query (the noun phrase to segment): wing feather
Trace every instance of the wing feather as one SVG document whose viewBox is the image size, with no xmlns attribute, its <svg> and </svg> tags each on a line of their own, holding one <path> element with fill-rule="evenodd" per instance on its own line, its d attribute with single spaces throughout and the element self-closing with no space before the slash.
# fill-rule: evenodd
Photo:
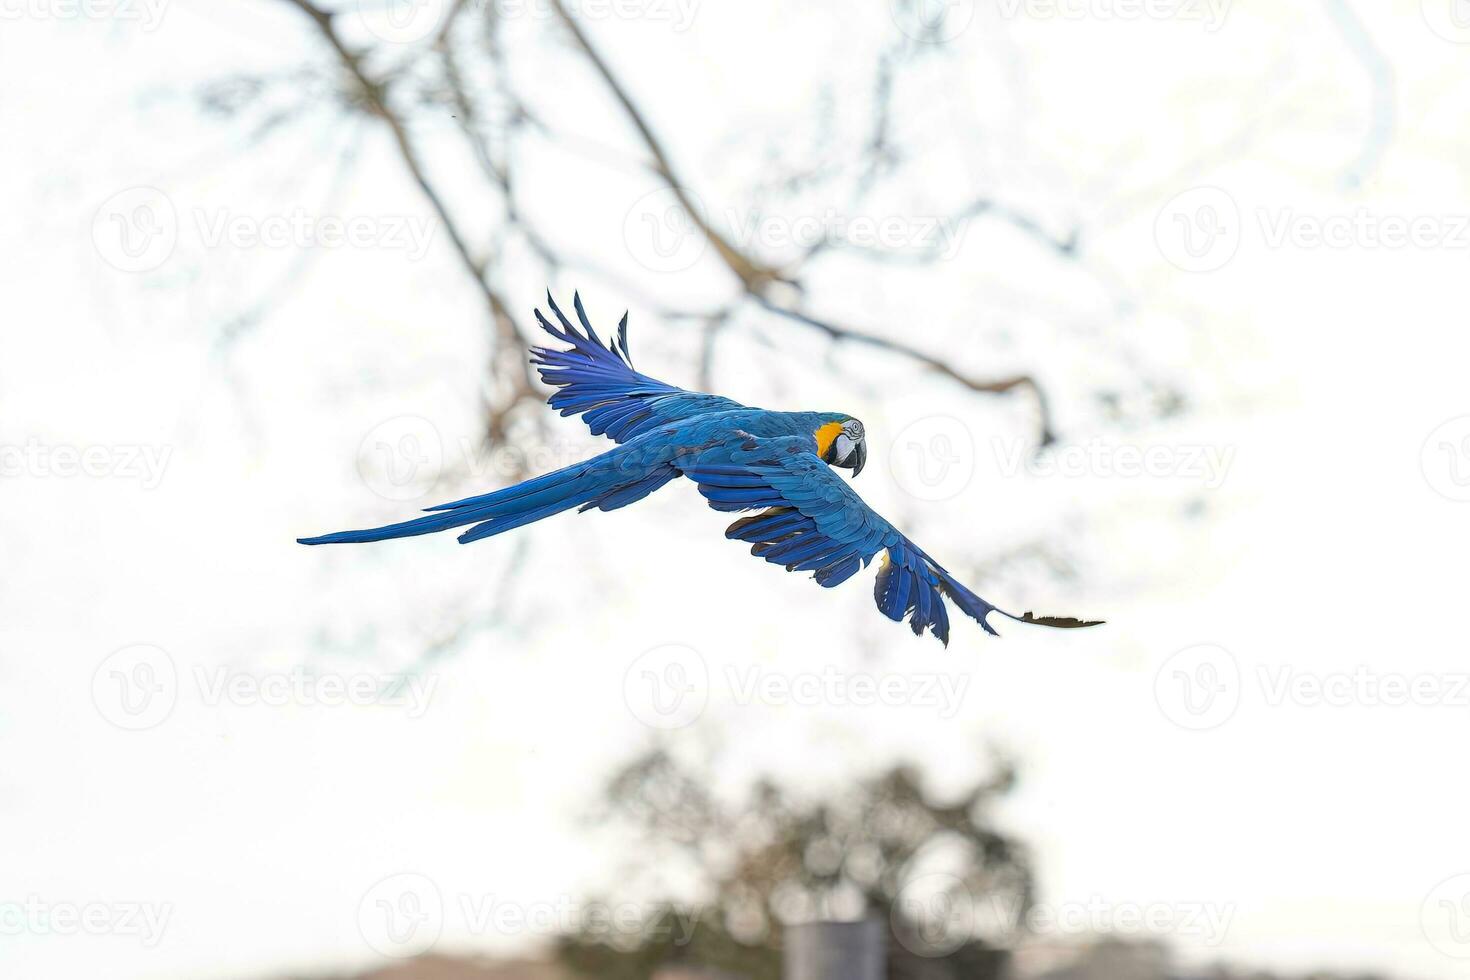
<svg viewBox="0 0 1470 980">
<path fill-rule="evenodd" d="M 548 305 L 556 321 L 552 323 L 539 309 L 534 313 L 541 328 L 569 348 L 533 347 L 531 360 L 545 383 L 557 389 L 547 401 L 564 416 L 581 415 L 594 435 L 606 434 L 620 444 L 659 426 L 709 413 L 738 410 L 746 407 L 728 398 L 684 390 L 635 371 L 627 344 L 627 314 L 623 317 L 611 345 L 605 345 L 593 327 L 578 294 L 574 294 L 573 308 L 581 329 L 570 321 L 548 292 Z"/>
<path fill-rule="evenodd" d="M 743 440 L 708 449 L 683 466 L 685 475 L 694 480 L 712 508 L 723 511 L 757 510 L 761 512 L 734 521 L 725 536 L 751 544 L 751 554 L 792 571 L 813 571 L 818 584 L 831 589 L 848 579 L 880 552 L 886 556 L 873 588 L 878 611 L 896 622 L 906 619 L 916 636 L 928 630 L 947 645 L 949 634 L 947 597 L 994 635 L 987 618 L 992 611 L 1019 621 L 1064 627 L 1097 625 L 1080 620 L 1026 615 L 1018 618 L 981 599 L 869 507 L 830 466 L 822 462 L 800 438 Z"/>
</svg>

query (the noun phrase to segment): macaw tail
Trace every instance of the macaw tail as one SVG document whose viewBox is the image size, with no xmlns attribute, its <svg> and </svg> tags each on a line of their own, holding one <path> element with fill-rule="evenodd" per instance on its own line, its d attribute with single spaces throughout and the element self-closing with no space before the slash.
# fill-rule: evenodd
<svg viewBox="0 0 1470 980">
<path fill-rule="evenodd" d="M 680 474 L 667 460 L 667 454 L 651 453 L 626 445 L 590 460 L 503 489 L 430 508 L 426 516 L 378 528 L 340 532 L 297 540 L 306 545 L 361 543 L 433 533 L 466 525 L 475 525 L 458 537 L 462 544 L 488 537 L 546 518 L 571 508 L 613 510 L 644 498 Z"/>
</svg>

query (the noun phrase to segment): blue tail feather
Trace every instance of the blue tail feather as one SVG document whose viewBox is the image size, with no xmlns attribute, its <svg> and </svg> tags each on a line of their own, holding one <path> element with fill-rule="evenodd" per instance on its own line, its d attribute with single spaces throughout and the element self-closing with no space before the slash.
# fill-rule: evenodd
<svg viewBox="0 0 1470 980">
<path fill-rule="evenodd" d="M 625 447 L 514 486 L 430 508 L 426 516 L 377 528 L 339 532 L 297 540 L 305 545 L 363 543 L 433 533 L 467 525 L 475 525 L 458 537 L 462 544 L 505 532 L 578 506 L 612 510 L 643 498 L 680 474 L 672 465 L 655 457 L 643 459 L 642 454 Z"/>
</svg>

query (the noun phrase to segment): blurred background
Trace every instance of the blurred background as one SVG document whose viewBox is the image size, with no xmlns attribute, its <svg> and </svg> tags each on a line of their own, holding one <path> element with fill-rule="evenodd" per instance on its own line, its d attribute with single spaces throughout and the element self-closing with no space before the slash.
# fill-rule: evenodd
<svg viewBox="0 0 1470 980">
<path fill-rule="evenodd" d="M 777 978 L 791 928 L 821 920 L 880 922 L 888 977 L 1133 978 L 1470 976 L 1470 787 L 1463 770 L 1470 711 L 1463 614 L 1470 510 L 1470 348 L 1463 295 L 1470 255 L 1470 7 L 1461 0 L 236 0 L 0 0 L 0 807 L 0 976 L 35 978 Z M 296 536 L 392 521 L 601 451 L 579 420 L 556 417 L 525 360 L 547 289 L 609 331 L 627 310 L 633 360 L 648 375 L 769 408 L 849 412 L 865 421 L 872 458 L 856 486 L 871 504 L 999 606 L 1108 620 L 1078 633 L 1002 624 L 1000 641 L 958 618 L 948 650 L 878 617 L 865 576 L 829 592 L 750 559 L 687 485 L 610 514 L 568 515 L 465 548 L 444 534 L 357 548 L 303 549 Z"/>
</svg>

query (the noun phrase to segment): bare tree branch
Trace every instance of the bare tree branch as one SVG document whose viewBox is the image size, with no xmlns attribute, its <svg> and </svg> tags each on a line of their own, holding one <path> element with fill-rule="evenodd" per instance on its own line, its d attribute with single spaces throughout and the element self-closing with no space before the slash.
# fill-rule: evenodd
<svg viewBox="0 0 1470 980">
<path fill-rule="evenodd" d="M 655 170 L 674 195 L 682 208 L 748 292 L 759 294 L 773 281 L 786 281 L 780 272 L 745 255 L 711 226 L 700 208 L 695 205 L 676 173 L 665 149 L 628 93 L 565 7 L 563 0 L 551 0 L 552 7 L 586 58 L 603 80 L 610 92 L 623 108 L 652 158 Z"/>
<path fill-rule="evenodd" d="M 563 263 L 539 232 L 522 218 L 515 198 L 513 177 L 509 165 L 495 159 L 480 121 L 480 114 L 469 94 L 452 44 L 442 33 L 435 45 L 444 69 L 445 82 L 457 112 L 457 122 L 485 176 L 498 188 L 504 203 L 507 221 L 519 231 L 540 259 L 552 270 Z M 517 115 L 523 111 L 517 106 Z"/>
<path fill-rule="evenodd" d="M 973 392 L 991 394 L 1009 393 L 1019 388 L 1029 388 L 1036 398 L 1040 420 L 1040 444 L 1045 447 L 1056 441 L 1051 426 L 1049 406 L 1044 391 L 1033 376 L 1024 374 L 988 381 L 974 379 L 956 370 L 948 364 L 917 349 L 890 339 L 841 326 L 802 311 L 786 308 L 758 296 L 758 301 L 766 309 L 774 313 L 823 332 L 834 341 L 857 343 L 900 355 L 944 376 Z"/>
<path fill-rule="evenodd" d="M 489 311 L 501 353 L 512 350 L 520 369 L 506 372 L 512 383 L 512 395 L 499 412 L 492 412 L 489 426 L 492 439 L 504 436 L 505 416 L 522 400 L 538 398 L 529 363 L 521 354 L 524 342 L 507 304 L 489 282 L 483 264 L 474 258 L 464 236 L 440 195 L 431 183 L 403 122 L 388 103 L 386 82 L 372 78 L 362 63 L 361 56 L 346 45 L 335 26 L 332 14 L 309 0 L 285 0 L 308 16 L 336 53 L 342 65 L 353 79 L 368 111 L 387 124 L 405 166 L 434 211 L 461 262 L 474 281 Z"/>
<path fill-rule="evenodd" d="M 632 96 L 567 9 L 564 0 L 551 0 L 552 9 L 580 52 L 625 113 L 644 148 L 651 169 L 740 284 L 745 296 L 788 322 L 817 329 L 833 341 L 858 343 L 913 361 L 978 394 L 999 395 L 1029 387 L 1037 401 L 1042 446 L 1054 441 L 1047 396 L 1036 379 L 1028 374 L 990 380 L 971 378 L 944 362 L 904 342 L 842 326 L 796 307 L 803 288 L 797 270 L 818 253 L 808 253 L 791 269 L 779 269 L 743 252 L 712 226 L 676 170 L 669 153 Z M 465 271 L 472 276 L 491 316 L 496 338 L 496 366 L 491 379 L 508 378 L 512 389 L 504 405 L 489 405 L 488 436 L 497 443 L 506 436 L 507 415 L 524 399 L 538 398 L 530 366 L 521 355 L 525 342 L 504 299 L 491 284 L 486 263 L 476 259 L 466 237 L 428 175 L 403 118 L 390 104 L 387 77 L 377 79 L 366 67 L 361 53 L 348 46 L 334 25 L 334 14 L 310 0 L 283 0 L 305 13 L 335 52 L 367 112 L 387 125 L 404 165 L 432 207 Z M 514 180 L 508 162 L 496 159 L 455 57 L 451 29 L 458 14 L 470 8 L 463 0 L 456 0 L 431 46 L 441 59 L 444 80 L 461 130 L 485 176 L 503 198 L 508 225 L 518 230 L 549 270 L 564 265 L 557 251 L 518 210 L 513 196 Z M 1042 239 L 1059 255 L 1070 258 L 1076 251 L 1076 235 L 1055 239 L 1028 218 L 983 199 L 963 209 L 966 217 L 991 212 Z M 713 339 L 735 309 L 734 304 L 711 314 L 697 315 L 703 322 L 700 374 L 707 379 L 712 371 Z M 884 106 L 868 147 L 877 158 L 887 155 L 887 111 Z M 791 297 L 769 288 L 778 281 L 795 287 Z M 501 79 L 507 97 L 520 106 L 506 79 Z M 880 95 L 892 85 L 887 74 L 879 82 Z"/>
<path fill-rule="evenodd" d="M 1040 444 L 1045 447 L 1054 441 L 1047 398 L 1039 383 L 1030 374 L 992 381 L 976 381 L 917 349 L 900 342 L 844 328 L 775 302 L 767 293 L 772 282 L 785 282 L 801 289 L 800 280 L 788 273 L 784 274 L 742 253 L 715 230 L 692 200 L 676 174 L 664 148 L 637 105 L 566 8 L 563 0 L 550 0 L 553 8 L 577 45 L 624 110 L 654 162 L 654 168 L 689 217 L 744 288 L 745 292 L 763 307 L 786 318 L 823 331 L 835 341 L 854 341 L 912 359 L 954 380 L 974 393 L 1003 394 L 1024 386 L 1032 390 L 1037 400 L 1040 418 Z M 1075 237 L 1060 241 L 1044 236 L 1060 254 L 1069 255 L 1075 250 Z M 1036 234 L 1041 230 L 1032 223 L 1017 222 L 1018 216 L 1006 212 L 1008 218 Z M 983 202 L 966 209 L 977 214 L 995 207 Z M 880 148 L 884 137 L 881 125 L 874 138 Z M 710 321 L 706 330 L 712 330 L 720 321 Z"/>
</svg>

